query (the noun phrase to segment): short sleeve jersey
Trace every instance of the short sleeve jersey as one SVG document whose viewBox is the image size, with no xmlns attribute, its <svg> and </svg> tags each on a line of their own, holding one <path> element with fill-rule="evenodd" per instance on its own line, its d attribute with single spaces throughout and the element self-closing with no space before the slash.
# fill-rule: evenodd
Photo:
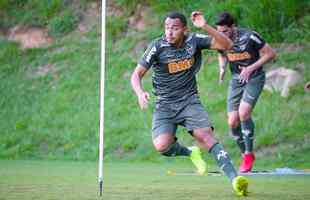
<svg viewBox="0 0 310 200">
<path fill-rule="evenodd" d="M 211 44 L 211 38 L 207 35 L 195 33 L 191 33 L 185 36 L 184 41 L 181 47 L 177 48 L 167 42 L 164 37 L 159 38 L 153 41 L 149 46 L 140 60 L 139 64 L 148 69 L 153 68 L 152 80 L 153 88 L 154 88 L 153 92 L 157 98 L 157 101 L 169 103 L 179 102 L 198 92 L 195 74 L 199 71 L 202 61 L 201 50 L 210 48 Z"/>
<path fill-rule="evenodd" d="M 241 70 L 241 67 L 246 67 L 252 64 L 258 60 L 260 58 L 259 51 L 265 44 L 265 42 L 256 32 L 245 29 L 239 28 L 237 30 L 237 36 L 235 40 L 233 41 L 234 45 L 232 50 L 231 50 L 223 52 L 220 52 L 226 56 L 229 62 L 232 75 L 239 74 L 240 74 Z M 259 67 L 253 74 L 257 74 L 263 71 L 263 67 Z"/>
</svg>

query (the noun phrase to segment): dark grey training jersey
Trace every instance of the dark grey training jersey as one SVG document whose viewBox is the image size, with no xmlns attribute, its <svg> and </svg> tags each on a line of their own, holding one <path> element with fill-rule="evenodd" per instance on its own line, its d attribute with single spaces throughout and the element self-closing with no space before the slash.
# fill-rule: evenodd
<svg viewBox="0 0 310 200">
<path fill-rule="evenodd" d="M 265 42 L 256 32 L 241 28 L 237 28 L 237 36 L 233 42 L 234 43 L 233 48 L 234 49 L 224 52 L 225 53 L 221 52 L 222 53 L 226 56 L 228 60 L 230 65 L 230 69 L 234 78 L 234 75 L 238 75 L 241 71 L 241 67 L 246 67 L 252 64 L 258 60 L 260 58 L 259 51 L 265 44 Z M 253 75 L 260 74 L 263 70 L 262 66 L 256 70 L 256 71 L 251 74 Z"/>
<path fill-rule="evenodd" d="M 186 36 L 181 47 L 177 48 L 168 43 L 163 36 L 153 41 L 143 55 L 138 63 L 148 69 L 152 67 L 154 74 L 153 72 L 152 80 L 154 89 L 154 93 L 158 100 L 156 101 L 170 103 L 179 102 L 187 98 L 192 95 L 197 93 L 196 74 L 199 70 L 202 63 L 201 50 L 210 48 L 211 43 L 211 39 L 208 35 L 191 33 Z"/>
</svg>

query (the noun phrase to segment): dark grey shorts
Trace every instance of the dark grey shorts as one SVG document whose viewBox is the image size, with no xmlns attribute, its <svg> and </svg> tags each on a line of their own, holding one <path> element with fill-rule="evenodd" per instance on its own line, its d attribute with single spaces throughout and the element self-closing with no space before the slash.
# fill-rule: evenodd
<svg viewBox="0 0 310 200">
<path fill-rule="evenodd" d="M 179 103 L 167 104 L 160 103 L 156 103 L 155 110 L 153 115 L 152 128 L 152 136 L 154 140 L 159 134 L 167 133 L 175 135 L 178 125 L 184 126 L 191 134 L 194 129 L 202 128 L 213 127 L 212 126 L 209 120 L 208 114 L 202 105 L 198 95 L 193 95 L 186 100 Z"/>
<path fill-rule="evenodd" d="M 238 81 L 240 80 L 236 78 L 232 78 L 229 83 L 227 102 L 227 108 L 228 112 L 230 112 L 238 110 L 241 100 L 244 101 L 248 103 L 254 108 L 257 101 L 263 89 L 265 81 L 265 74 L 264 72 L 258 75 L 257 75 L 249 80 L 249 82 L 243 84 Z"/>
</svg>

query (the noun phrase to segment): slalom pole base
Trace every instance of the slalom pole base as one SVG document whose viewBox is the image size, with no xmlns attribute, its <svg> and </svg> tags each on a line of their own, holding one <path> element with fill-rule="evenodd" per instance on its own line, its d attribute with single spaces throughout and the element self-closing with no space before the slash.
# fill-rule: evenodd
<svg viewBox="0 0 310 200">
<path fill-rule="evenodd" d="M 103 186 L 103 181 L 100 181 L 99 184 L 99 195 L 102 196 Z"/>
</svg>

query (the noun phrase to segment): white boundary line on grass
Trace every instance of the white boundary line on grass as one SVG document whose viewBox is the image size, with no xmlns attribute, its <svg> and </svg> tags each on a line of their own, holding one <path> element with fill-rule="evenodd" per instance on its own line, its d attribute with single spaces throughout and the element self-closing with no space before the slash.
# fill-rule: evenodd
<svg viewBox="0 0 310 200">
<path fill-rule="evenodd" d="M 259 172 L 258 170 L 258 172 L 240 173 L 239 174 L 239 175 L 246 176 L 310 176 L 310 172 L 302 172 L 284 173 L 279 173 L 271 171 L 270 172 L 266 171 Z M 168 170 L 167 173 L 168 176 L 206 176 L 219 176 L 223 175 L 222 173 L 218 171 L 210 172 L 204 175 L 200 175 L 196 173 L 192 172 L 177 172 Z"/>
</svg>

